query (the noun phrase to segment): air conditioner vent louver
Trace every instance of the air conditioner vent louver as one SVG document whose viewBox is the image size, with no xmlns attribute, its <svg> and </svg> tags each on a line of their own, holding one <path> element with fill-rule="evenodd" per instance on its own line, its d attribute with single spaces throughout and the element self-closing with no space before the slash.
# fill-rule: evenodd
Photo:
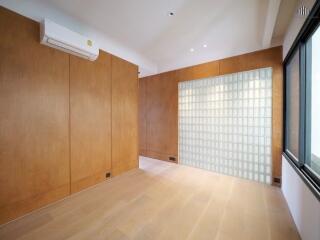
<svg viewBox="0 0 320 240">
<path fill-rule="evenodd" d="M 68 53 L 84 58 L 92 61 L 96 60 L 99 54 L 99 49 L 93 40 L 79 34 L 70 30 L 51 21 L 46 18 L 41 24 L 41 43 L 48 46 L 55 48 Z"/>
</svg>

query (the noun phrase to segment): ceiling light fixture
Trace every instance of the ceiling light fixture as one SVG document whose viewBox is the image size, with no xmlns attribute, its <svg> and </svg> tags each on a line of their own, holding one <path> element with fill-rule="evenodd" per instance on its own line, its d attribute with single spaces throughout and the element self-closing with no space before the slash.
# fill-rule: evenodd
<svg viewBox="0 0 320 240">
<path fill-rule="evenodd" d="M 207 48 L 207 44 L 203 44 L 203 47 L 206 48 Z"/>
<path fill-rule="evenodd" d="M 170 17 L 175 15 L 175 13 L 171 11 L 170 10 L 167 14 L 169 17 L 170 15 Z"/>
<path fill-rule="evenodd" d="M 190 48 L 190 52 L 194 52 L 196 50 L 194 48 Z"/>
</svg>

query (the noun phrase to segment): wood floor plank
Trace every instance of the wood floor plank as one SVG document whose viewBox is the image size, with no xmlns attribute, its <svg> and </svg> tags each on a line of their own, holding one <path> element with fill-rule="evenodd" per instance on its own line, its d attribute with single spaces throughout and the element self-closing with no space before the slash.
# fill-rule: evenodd
<svg viewBox="0 0 320 240">
<path fill-rule="evenodd" d="M 73 195 L 63 200 L 0 227 L 0 239 L 11 239 L 26 240 L 45 239 L 54 240 L 63 239 L 74 240 L 95 239 L 126 240 L 185 239 L 189 240 L 254 239 L 270 240 L 277 239 L 300 239 L 285 201 L 279 188 L 189 167 L 141 157 L 140 162 L 140 169 L 136 169 Z"/>
</svg>

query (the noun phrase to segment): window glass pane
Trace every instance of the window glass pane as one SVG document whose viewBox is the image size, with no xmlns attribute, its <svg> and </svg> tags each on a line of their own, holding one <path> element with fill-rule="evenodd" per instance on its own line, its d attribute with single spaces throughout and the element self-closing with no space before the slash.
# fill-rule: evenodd
<svg viewBox="0 0 320 240">
<path fill-rule="evenodd" d="M 307 126 L 308 132 L 307 131 L 308 144 L 311 145 L 307 147 L 307 164 L 320 176 L 320 27 L 317 30 L 308 41 L 307 64 L 308 73 L 307 80 L 308 87 L 307 94 L 307 103 L 310 105 L 307 109 L 308 118 L 307 124 L 310 126 Z"/>
<path fill-rule="evenodd" d="M 299 88 L 300 90 L 299 83 L 300 76 L 299 63 L 299 52 L 298 50 L 287 65 L 286 70 L 286 129 L 286 151 L 289 151 L 297 160 L 299 157 L 299 106 L 300 100 Z"/>
</svg>

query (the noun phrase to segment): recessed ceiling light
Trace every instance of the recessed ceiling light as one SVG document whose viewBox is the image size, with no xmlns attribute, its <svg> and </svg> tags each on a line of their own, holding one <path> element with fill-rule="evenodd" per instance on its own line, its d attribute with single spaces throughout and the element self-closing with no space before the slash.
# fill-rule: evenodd
<svg viewBox="0 0 320 240">
<path fill-rule="evenodd" d="M 207 48 L 207 44 L 203 44 L 203 47 L 206 48 Z"/>
<path fill-rule="evenodd" d="M 195 51 L 194 48 L 190 48 L 190 52 L 194 52 Z"/>
<path fill-rule="evenodd" d="M 170 11 L 166 14 L 169 16 L 174 16 L 176 14 L 172 11 Z"/>
</svg>

